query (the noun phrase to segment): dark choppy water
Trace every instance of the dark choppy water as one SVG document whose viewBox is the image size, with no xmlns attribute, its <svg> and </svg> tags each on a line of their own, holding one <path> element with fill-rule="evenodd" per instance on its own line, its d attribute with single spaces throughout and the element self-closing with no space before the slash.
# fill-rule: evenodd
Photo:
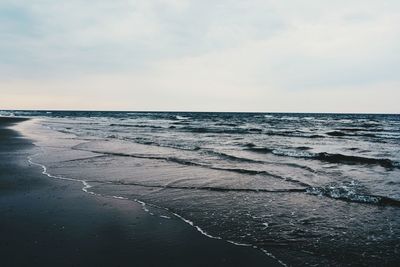
<svg viewBox="0 0 400 267">
<path fill-rule="evenodd" d="M 93 192 L 134 199 L 165 208 L 191 221 L 210 235 L 243 244 L 247 244 L 266 250 L 289 265 L 395 265 L 400 263 L 400 115 L 280 114 L 242 113 L 178 113 L 116 112 L 14 112 L 14 115 L 42 117 L 40 125 L 69 135 L 63 142 L 72 144 L 57 146 L 61 141 L 46 145 L 46 153 L 38 158 L 55 175 L 88 181 Z M 4 116 L 12 112 L 0 112 Z"/>
</svg>

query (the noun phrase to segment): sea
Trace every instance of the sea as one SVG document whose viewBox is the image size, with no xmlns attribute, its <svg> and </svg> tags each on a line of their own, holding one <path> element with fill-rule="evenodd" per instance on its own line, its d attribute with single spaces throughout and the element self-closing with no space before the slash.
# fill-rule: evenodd
<svg viewBox="0 0 400 267">
<path fill-rule="evenodd" d="M 43 169 L 43 173 L 50 177 L 82 182 L 82 189 L 88 193 L 131 200 L 139 203 L 152 215 L 167 219 L 180 219 L 210 238 L 221 239 L 236 245 L 254 247 L 277 259 L 284 266 L 400 266 L 400 115 L 380 114 L 241 113 L 183 112 L 114 112 L 92 111 L 0 111 L 1 116 L 33 117 L 30 130 L 37 148 L 28 160 Z"/>
</svg>

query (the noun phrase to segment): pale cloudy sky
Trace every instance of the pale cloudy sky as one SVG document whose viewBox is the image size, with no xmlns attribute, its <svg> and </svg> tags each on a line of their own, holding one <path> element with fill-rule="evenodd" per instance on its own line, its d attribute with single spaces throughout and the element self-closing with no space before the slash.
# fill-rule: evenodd
<svg viewBox="0 0 400 267">
<path fill-rule="evenodd" d="M 256 0 L 242 1 L 220 0 L 67 0 L 0 0 L 0 109 L 64 109 L 240 111 L 351 112 L 377 112 L 400 113 L 400 0 Z"/>
</svg>

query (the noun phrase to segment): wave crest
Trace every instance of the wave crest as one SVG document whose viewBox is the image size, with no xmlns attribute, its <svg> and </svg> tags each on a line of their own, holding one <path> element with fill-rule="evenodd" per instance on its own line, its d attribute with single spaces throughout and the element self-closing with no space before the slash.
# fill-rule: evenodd
<svg viewBox="0 0 400 267">
<path fill-rule="evenodd" d="M 276 149 L 265 147 L 257 147 L 252 144 L 246 146 L 246 149 L 254 152 L 267 154 L 271 153 L 277 156 L 282 156 L 298 158 L 311 159 L 332 163 L 336 163 L 352 165 L 378 165 L 389 169 L 398 168 L 400 167 L 399 163 L 395 162 L 390 159 L 386 158 L 374 158 L 358 156 L 324 152 L 316 153 L 309 152 L 302 149 Z"/>
<path fill-rule="evenodd" d="M 379 205 L 385 205 L 396 206 L 400 207 L 400 201 L 398 200 L 383 196 L 376 195 L 372 195 L 367 193 L 361 189 L 359 184 L 353 181 L 349 182 L 345 182 L 340 184 L 331 183 L 324 187 L 310 187 L 306 189 L 306 192 L 313 195 L 323 196 L 335 199 L 351 202 Z"/>
</svg>

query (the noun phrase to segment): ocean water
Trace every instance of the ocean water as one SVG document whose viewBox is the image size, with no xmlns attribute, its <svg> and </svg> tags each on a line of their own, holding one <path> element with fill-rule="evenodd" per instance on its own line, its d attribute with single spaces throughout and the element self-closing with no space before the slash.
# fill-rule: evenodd
<svg viewBox="0 0 400 267">
<path fill-rule="evenodd" d="M 251 246 L 277 258 L 285 265 L 315 266 L 377 265 L 392 266 L 400 263 L 400 115 L 237 113 L 112 112 L 0 111 L 0 115 L 33 117 L 38 150 L 31 158 L 32 163 L 45 167 L 45 173 L 52 177 L 78 180 L 84 182 L 84 189 L 90 193 L 128 199 L 142 203 L 147 210 L 156 216 L 181 219 L 211 238 L 220 238 L 239 245 Z"/>
</svg>

